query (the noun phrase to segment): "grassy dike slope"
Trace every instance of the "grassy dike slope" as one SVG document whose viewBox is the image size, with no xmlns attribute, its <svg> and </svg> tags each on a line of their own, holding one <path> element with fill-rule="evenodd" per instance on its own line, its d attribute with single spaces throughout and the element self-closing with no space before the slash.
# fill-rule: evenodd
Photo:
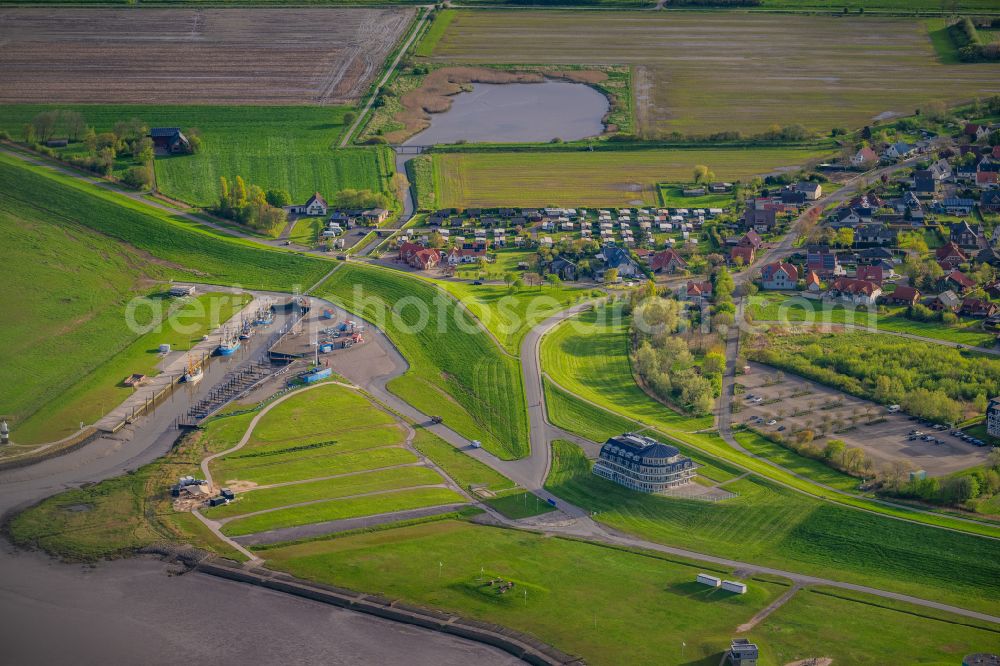
<svg viewBox="0 0 1000 666">
<path fill-rule="evenodd" d="M 49 169 L 27 165 L 19 160 L 0 154 L 0 200 L 8 207 L 15 206 L 22 211 L 32 211 L 39 218 L 56 225 L 76 223 L 149 255 L 146 260 L 161 265 L 163 279 L 192 279 L 213 284 L 238 285 L 249 288 L 289 291 L 296 285 L 311 285 L 329 270 L 332 264 L 319 259 L 271 249 L 208 231 L 203 227 L 102 188 L 56 173 Z"/>
<path fill-rule="evenodd" d="M 581 448 L 567 442 L 556 442 L 552 470 L 546 486 L 553 494 L 585 509 L 598 512 L 597 519 L 613 527 L 650 540 L 700 552 L 895 591 L 996 614 L 1000 608 L 996 600 L 1000 589 L 1000 541 L 910 523 L 817 500 L 794 492 L 753 475 L 726 485 L 726 489 L 739 494 L 736 498 L 715 503 L 639 494 L 593 475 Z"/>
<path fill-rule="evenodd" d="M 396 271 L 349 263 L 340 269 L 318 288 L 317 295 L 337 302 L 350 311 L 365 318 L 386 332 L 410 365 L 408 372 L 388 383 L 389 390 L 427 414 L 442 416 L 447 424 L 470 439 L 479 439 L 488 450 L 506 459 L 523 457 L 529 452 L 526 406 L 520 369 L 516 360 L 503 354 L 491 337 L 476 324 L 453 300 L 428 284 Z"/>
</svg>

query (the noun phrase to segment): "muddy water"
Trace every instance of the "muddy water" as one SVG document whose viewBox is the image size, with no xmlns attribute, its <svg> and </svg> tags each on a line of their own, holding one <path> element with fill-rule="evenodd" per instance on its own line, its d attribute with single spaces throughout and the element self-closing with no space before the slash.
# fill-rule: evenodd
<svg viewBox="0 0 1000 666">
<path fill-rule="evenodd" d="M 522 663 L 511 656 L 487 646 L 251 586 L 231 582 L 196 573 L 170 577 L 164 564 L 147 558 L 102 563 L 94 567 L 64 564 L 34 553 L 14 552 L 4 543 L 0 557 L 0 663 L 22 666 L 76 664 L 292 664 L 436 666 L 475 664 L 506 666 Z"/>
<path fill-rule="evenodd" d="M 405 142 L 411 145 L 429 145 L 455 143 L 459 141 L 509 143 L 543 142 L 558 138 L 568 141 L 599 135 L 604 131 L 602 120 L 609 109 L 608 100 L 603 94 L 584 84 L 559 81 L 547 81 L 542 83 L 474 84 L 472 91 L 455 95 L 450 109 L 444 113 L 431 115 L 431 126 Z"/>
</svg>

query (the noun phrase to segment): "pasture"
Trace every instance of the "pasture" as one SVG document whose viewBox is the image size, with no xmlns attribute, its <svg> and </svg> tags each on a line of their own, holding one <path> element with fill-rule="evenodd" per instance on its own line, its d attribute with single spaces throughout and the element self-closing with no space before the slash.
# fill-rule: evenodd
<svg viewBox="0 0 1000 666">
<path fill-rule="evenodd" d="M 789 170 L 820 160 L 828 151 L 801 148 L 693 149 L 577 152 L 539 152 L 437 153 L 433 154 L 433 180 L 435 191 L 435 205 L 440 207 L 539 206 L 608 206 L 659 205 L 659 183 L 663 181 L 685 182 L 692 179 L 695 165 L 708 165 L 720 180 L 749 180 L 756 176 Z"/>
<path fill-rule="evenodd" d="M 801 124 L 813 131 L 825 133 L 836 127 L 858 127 L 892 115 L 908 115 L 932 99 L 957 102 L 1000 92 L 995 64 L 944 64 L 939 61 L 925 24 L 918 19 L 772 14 L 753 12 L 587 12 L 583 11 L 458 11 L 433 49 L 433 59 L 441 62 L 533 64 L 631 65 L 640 135 L 660 138 L 673 132 L 700 134 L 735 130 L 747 135 L 761 132 L 773 125 Z"/>
<path fill-rule="evenodd" d="M 0 14 L 0 41 L 6 45 L 0 54 L 0 102 L 204 104 L 237 105 L 322 105 L 354 103 L 363 96 L 413 17 L 413 9 L 283 8 L 236 8 L 158 9 L 60 8 L 58 14 L 44 8 L 4 8 Z"/>
<path fill-rule="evenodd" d="M 526 410 L 521 374 L 516 360 L 502 353 L 493 340 L 455 301 L 430 284 L 397 271 L 349 263 L 337 271 L 317 289 L 317 295 L 336 302 L 349 311 L 368 320 L 384 331 L 408 361 L 410 368 L 405 374 L 389 382 L 388 389 L 424 413 L 443 416 L 448 425 L 470 439 L 478 439 L 493 453 L 507 459 L 522 457 L 528 453 Z"/>
<path fill-rule="evenodd" d="M 31 166 L 15 159 L 0 154 L 0 199 L 8 210 L 13 208 L 58 226 L 71 222 L 126 245 L 162 270 L 161 279 L 184 279 L 213 284 L 240 285 L 247 288 L 291 291 L 294 285 L 312 284 L 328 272 L 331 263 L 323 260 L 259 246 L 248 241 L 233 238 L 104 189 L 57 173 L 47 168 Z"/>
<path fill-rule="evenodd" d="M 265 189 L 287 190 L 295 203 L 303 203 L 317 190 L 330 200 L 342 189 L 368 189 L 374 191 L 391 191 L 390 182 L 394 169 L 390 150 L 384 147 L 333 149 L 346 127 L 343 120 L 350 107 L 225 106 L 79 105 L 16 104 L 0 106 L 0 127 L 14 137 L 20 137 L 22 127 L 38 113 L 56 108 L 77 110 L 98 133 L 112 130 L 116 122 L 136 117 L 149 126 L 175 126 L 187 131 L 195 127 L 202 136 L 202 149 L 195 155 L 158 155 L 154 163 L 158 190 L 169 197 L 199 207 L 217 203 L 220 192 L 220 177 L 227 177 L 231 183 L 238 176 Z M 82 144 L 71 144 L 64 152 L 82 152 Z"/>
<path fill-rule="evenodd" d="M 888 589 L 991 612 L 996 610 L 995 593 L 987 587 L 1000 588 L 1000 565 L 997 541 L 905 522 L 809 498 L 753 475 L 730 483 L 725 487 L 739 497 L 714 503 L 636 493 L 591 474 L 591 465 L 577 446 L 561 441 L 555 443 L 552 471 L 545 487 L 553 494 L 587 510 L 598 512 L 598 520 L 612 527 L 661 543 L 689 548 L 699 552 Z"/>
</svg>

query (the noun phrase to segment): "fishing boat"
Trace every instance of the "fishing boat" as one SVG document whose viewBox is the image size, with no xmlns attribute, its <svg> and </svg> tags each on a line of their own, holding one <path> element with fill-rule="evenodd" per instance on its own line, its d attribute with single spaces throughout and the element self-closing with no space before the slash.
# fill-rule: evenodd
<svg viewBox="0 0 1000 666">
<path fill-rule="evenodd" d="M 239 340 L 247 340 L 251 338 L 254 332 L 253 323 L 249 320 L 243 320 L 240 331 L 239 336 Z"/>
<path fill-rule="evenodd" d="M 266 326 L 272 324 L 274 320 L 274 313 L 272 308 L 269 306 L 267 307 L 263 307 L 258 310 L 255 316 L 255 325 L 260 326 Z"/>
<path fill-rule="evenodd" d="M 201 381 L 204 375 L 203 370 L 200 364 L 194 362 L 189 355 L 186 370 L 183 376 L 183 382 L 190 384 L 195 384 Z"/>
<path fill-rule="evenodd" d="M 236 352 L 240 347 L 241 343 L 238 336 L 227 328 L 223 330 L 220 345 L 216 348 L 216 353 L 221 356 L 229 356 Z"/>
</svg>

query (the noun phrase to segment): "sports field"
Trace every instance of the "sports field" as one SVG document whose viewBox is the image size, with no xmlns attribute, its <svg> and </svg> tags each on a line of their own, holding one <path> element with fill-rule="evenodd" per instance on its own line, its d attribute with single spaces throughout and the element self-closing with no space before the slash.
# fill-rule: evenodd
<svg viewBox="0 0 1000 666">
<path fill-rule="evenodd" d="M 43 8 L 6 8 L 0 14 L 0 102 L 266 104 L 339 104 L 356 102 L 366 91 L 413 16 L 412 9 L 246 8 L 153 9 L 61 8 L 56 12 Z"/>
<path fill-rule="evenodd" d="M 827 132 L 833 127 L 859 127 L 884 114 L 909 114 L 932 99 L 956 102 L 1000 92 L 997 64 L 946 65 L 939 62 L 924 23 L 917 19 L 790 15 L 732 12 L 672 12 L 458 11 L 432 53 L 435 60 L 469 63 L 626 64 L 634 66 L 633 84 L 640 132 L 646 136 L 663 136 L 675 131 L 695 135 L 734 130 L 752 135 L 774 125 L 801 124 L 812 130 Z"/>
<path fill-rule="evenodd" d="M 830 153 L 813 149 L 779 148 L 775 149 L 713 149 L 575 152 L 445 153 L 433 154 L 433 180 L 438 207 L 517 206 L 627 206 L 639 204 L 659 205 L 658 182 L 690 182 L 695 165 L 708 165 L 720 180 L 748 180 L 755 176 L 789 170 L 820 160 Z"/>
</svg>

